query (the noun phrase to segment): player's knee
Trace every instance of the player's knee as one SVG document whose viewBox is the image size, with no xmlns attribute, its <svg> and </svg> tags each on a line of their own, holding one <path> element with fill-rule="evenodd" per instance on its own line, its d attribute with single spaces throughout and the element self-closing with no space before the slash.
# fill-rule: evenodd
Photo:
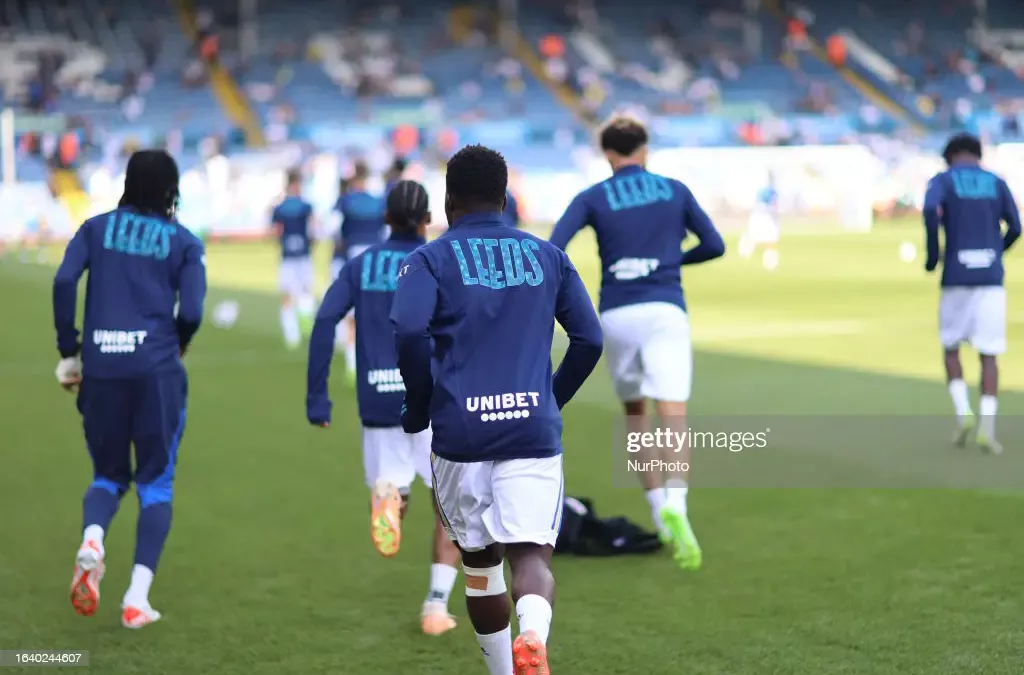
<svg viewBox="0 0 1024 675">
<path fill-rule="evenodd" d="M 96 489 L 106 491 L 120 499 L 128 491 L 128 483 L 125 481 L 111 479 L 103 477 L 96 477 L 90 485 L 90 489 Z"/>
<path fill-rule="evenodd" d="M 140 483 L 136 485 L 140 508 L 144 509 L 150 506 L 161 504 L 168 504 L 172 502 L 173 498 L 173 478 L 162 476 L 155 481 L 148 483 Z"/>
<path fill-rule="evenodd" d="M 641 399 L 637 400 L 624 402 L 624 407 L 626 415 L 631 416 L 641 416 L 646 414 L 646 399 Z"/>
<path fill-rule="evenodd" d="M 503 595 L 508 592 L 504 576 L 504 565 L 500 563 L 494 566 L 481 568 L 463 565 L 466 587 L 466 597 L 482 597 Z"/>
<path fill-rule="evenodd" d="M 670 418 L 684 417 L 687 413 L 687 403 L 678 401 L 657 401 L 655 405 L 658 416 L 664 420 Z"/>
</svg>

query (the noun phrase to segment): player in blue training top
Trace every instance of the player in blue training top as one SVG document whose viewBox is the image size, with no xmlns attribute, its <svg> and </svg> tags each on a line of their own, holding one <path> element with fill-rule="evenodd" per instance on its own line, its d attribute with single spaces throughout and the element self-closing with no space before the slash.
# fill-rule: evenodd
<svg viewBox="0 0 1024 675">
<path fill-rule="evenodd" d="M 281 246 L 281 262 L 279 282 L 281 295 L 281 322 L 286 346 L 290 349 L 297 349 L 300 345 L 303 333 L 311 330 L 315 307 L 314 292 L 314 270 L 311 254 L 312 246 L 313 206 L 302 198 L 302 177 L 298 171 L 290 171 L 287 176 L 286 197 L 272 212 L 272 222 Z"/>
<path fill-rule="evenodd" d="M 1006 297 L 1002 257 L 1021 235 L 1020 215 L 1010 190 L 1001 178 L 981 167 L 982 147 L 978 139 L 966 133 L 951 138 L 942 154 L 949 168 L 932 178 L 928 185 L 923 212 L 926 234 L 926 272 L 933 272 L 942 259 L 940 314 L 940 337 L 945 353 L 944 358 L 949 390 L 958 420 L 954 443 L 964 446 L 976 424 L 959 357 L 959 345 L 967 340 L 979 352 L 981 363 L 980 423 L 977 428 L 976 441 L 980 447 L 998 454 L 1003 449 L 995 437 L 998 377 L 997 357 L 1006 350 Z M 945 251 L 940 253 L 940 226 L 944 233 Z"/>
<path fill-rule="evenodd" d="M 385 236 L 384 203 L 381 198 L 368 192 L 366 186 L 370 171 L 364 162 L 357 162 L 346 192 L 339 197 L 334 209 L 340 221 L 336 238 L 334 259 L 332 263 L 332 277 L 337 278 L 346 262 L 355 258 L 371 246 L 381 243 Z M 356 350 L 354 318 L 351 314 L 345 320 L 345 327 L 338 330 L 337 341 L 345 346 L 346 376 L 349 384 L 356 384 Z"/>
<path fill-rule="evenodd" d="M 82 415 L 85 439 L 92 461 L 94 478 L 83 499 L 83 541 L 77 555 L 70 597 L 76 612 L 89 617 L 97 611 L 104 568 L 104 537 L 131 482 L 136 484 L 139 507 L 134 567 L 122 607 L 122 624 L 129 628 L 140 628 L 161 618 L 150 604 L 149 591 L 171 526 L 173 486 L 177 456 L 185 424 L 187 377 L 181 359 L 201 323 L 206 289 L 204 254 L 201 242 L 175 220 L 179 175 L 175 161 L 163 150 L 146 150 L 133 154 L 127 166 L 124 193 L 116 210 L 87 220 L 70 241 L 53 283 L 54 322 L 61 359 L 56 378 L 65 389 L 78 391 L 77 407 Z M 75 325 L 78 280 L 88 270 L 82 342 Z"/>
<path fill-rule="evenodd" d="M 605 337 L 606 358 L 618 396 L 624 403 L 628 433 L 637 434 L 649 432 L 646 399 L 652 399 L 662 423 L 684 433 L 692 380 L 692 353 L 689 322 L 681 284 L 681 266 L 719 258 L 725 251 L 724 241 L 687 187 L 680 182 L 646 171 L 648 132 L 642 124 L 630 118 L 615 118 L 601 131 L 600 142 L 614 175 L 577 195 L 554 228 L 550 241 L 561 249 L 587 224 L 595 230 L 602 267 L 599 309 Z M 672 544 L 677 560 L 684 568 L 695 569 L 701 565 L 701 550 L 688 521 L 686 507 L 687 477 L 677 472 L 666 476 L 661 470 L 641 474 L 656 527 L 664 540 Z M 689 447 L 677 453 L 658 448 L 644 451 L 670 464 L 647 465 L 681 467 L 690 465 Z M 693 233 L 701 243 L 683 253 L 682 242 Z"/>
<path fill-rule="evenodd" d="M 371 490 L 371 536 L 376 549 L 387 558 L 398 553 L 401 537 L 401 523 L 406 511 L 410 489 L 417 475 L 431 488 L 430 457 L 431 435 L 429 429 L 406 435 L 401 426 L 401 410 L 405 389 L 398 369 L 393 330 L 389 319 L 400 266 L 405 257 L 425 242 L 424 233 L 430 218 L 427 190 L 414 181 L 400 181 L 389 193 L 387 201 L 387 221 L 393 231 L 388 241 L 370 247 L 346 265 L 327 292 L 318 314 L 310 344 L 307 396 L 307 418 L 314 425 L 327 426 L 331 418 L 331 405 L 327 388 L 336 326 L 350 310 L 355 309 L 360 318 L 356 331 L 359 411 L 363 426 L 363 455 L 366 483 Z M 436 516 L 430 590 L 421 615 L 423 633 L 434 636 L 451 630 L 456 624 L 448 612 L 448 600 L 457 577 L 458 551 L 448 539 L 440 521 Z"/>
<path fill-rule="evenodd" d="M 774 175 L 769 171 L 766 183 L 758 192 L 753 209 L 749 218 L 747 230 L 741 238 L 739 244 L 740 257 L 750 258 L 759 248 L 763 248 L 762 255 L 762 265 L 767 270 L 777 269 L 779 262 L 778 246 L 780 237 L 778 217 L 778 203 L 779 197 L 775 187 Z"/>
<path fill-rule="evenodd" d="M 463 148 L 447 163 L 445 212 L 450 227 L 444 235 L 410 254 L 402 264 L 391 317 L 395 329 L 399 367 L 407 390 L 401 423 L 408 434 L 433 428 L 432 465 L 436 506 L 449 535 L 462 551 L 468 612 L 491 675 L 547 673 L 546 643 L 551 621 L 554 583 L 549 564 L 560 525 L 564 493 L 560 412 L 593 370 L 601 355 L 601 328 L 584 286 L 566 254 L 551 245 L 507 224 L 503 217 L 508 175 L 502 155 L 479 145 Z M 512 644 L 503 562 L 508 557 L 521 635 Z M 570 342 L 559 370 L 552 375 L 551 350 L 555 320 L 565 328 Z"/>
<path fill-rule="evenodd" d="M 521 221 L 518 202 L 511 190 L 506 192 L 506 205 L 503 211 L 503 213 L 509 225 L 513 227 L 520 227 Z"/>
</svg>

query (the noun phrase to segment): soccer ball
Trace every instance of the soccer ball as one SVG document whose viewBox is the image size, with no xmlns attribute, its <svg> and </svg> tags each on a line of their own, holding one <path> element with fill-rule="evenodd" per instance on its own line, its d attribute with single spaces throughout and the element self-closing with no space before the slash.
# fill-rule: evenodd
<svg viewBox="0 0 1024 675">
<path fill-rule="evenodd" d="M 223 329 L 230 329 L 236 322 L 240 312 L 240 306 L 236 301 L 221 301 L 214 309 L 213 316 L 214 325 Z"/>
<path fill-rule="evenodd" d="M 906 263 L 913 263 L 917 256 L 917 251 L 916 247 L 913 243 L 906 241 L 899 246 L 899 254 L 900 260 Z"/>
</svg>

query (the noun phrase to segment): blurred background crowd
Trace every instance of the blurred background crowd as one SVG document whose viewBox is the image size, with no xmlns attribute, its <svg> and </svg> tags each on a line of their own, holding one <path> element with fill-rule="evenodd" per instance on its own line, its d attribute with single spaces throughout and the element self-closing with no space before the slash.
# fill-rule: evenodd
<svg viewBox="0 0 1024 675">
<path fill-rule="evenodd" d="M 914 205 L 936 164 L 935 149 L 954 130 L 971 129 L 990 146 L 1013 147 L 1024 123 L 1024 15 L 1012 0 L 877 0 L 837 3 L 820 0 L 647 0 L 640 5 L 619 0 L 508 0 L 471 4 L 439 1 L 265 0 L 158 0 L 146 4 L 113 0 L 0 0 L 0 107 L 8 109 L 2 137 L 5 182 L 0 201 L 32 220 L 52 194 L 70 223 L 118 196 L 125 157 L 138 146 L 168 147 L 186 171 L 182 221 L 229 235 L 262 227 L 268 199 L 280 193 L 286 168 L 304 166 L 312 200 L 326 210 L 336 197 L 338 183 L 359 159 L 379 175 L 399 156 L 409 159 L 412 174 L 435 182 L 445 159 L 464 143 L 481 142 L 501 150 L 514 169 L 513 186 L 528 217 L 550 221 L 566 204 L 576 184 L 598 173 L 592 141 L 593 126 L 612 112 L 629 111 L 650 123 L 655 147 L 678 152 L 701 147 L 700 157 L 724 170 L 739 165 L 779 171 L 783 179 L 800 171 L 812 176 L 789 180 L 791 193 L 813 184 L 865 194 L 876 216 Z M 796 150 L 812 146 L 867 148 L 874 160 L 858 184 L 842 187 L 843 153 L 810 160 Z M 713 148 L 754 150 L 754 154 L 706 153 Z M 724 192 L 701 198 L 730 200 Z"/>
</svg>

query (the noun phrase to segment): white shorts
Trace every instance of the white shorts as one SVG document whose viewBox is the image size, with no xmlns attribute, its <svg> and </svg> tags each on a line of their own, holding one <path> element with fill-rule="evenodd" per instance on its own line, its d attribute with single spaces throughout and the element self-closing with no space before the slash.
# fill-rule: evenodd
<svg viewBox="0 0 1024 675">
<path fill-rule="evenodd" d="M 963 342 L 969 342 L 981 355 L 999 355 L 1006 351 L 1007 302 L 1005 288 L 998 286 L 948 287 L 942 289 L 939 314 L 940 336 L 943 347 L 947 349 L 955 348 Z"/>
<path fill-rule="evenodd" d="M 410 488 L 418 475 L 429 488 L 431 484 L 431 469 L 430 462 L 432 435 L 431 429 L 415 434 L 406 434 L 401 427 L 381 428 L 363 428 L 363 455 L 366 483 L 371 489 L 379 479 L 387 480 L 404 492 Z"/>
<path fill-rule="evenodd" d="M 779 227 L 776 220 L 772 215 L 765 213 L 758 213 L 756 212 L 751 214 L 748 223 L 748 236 L 753 243 L 758 244 L 767 244 L 778 243 L 780 236 Z"/>
<path fill-rule="evenodd" d="M 281 261 L 279 281 L 279 286 L 281 293 L 294 298 L 303 295 L 312 293 L 314 284 L 314 270 L 312 260 L 308 258 L 288 258 Z"/>
<path fill-rule="evenodd" d="M 450 539 L 464 551 L 476 551 L 496 543 L 506 544 L 525 543 L 554 546 L 561 523 L 564 494 L 564 484 L 561 455 L 549 458 L 490 461 L 471 463 L 456 463 L 431 455 L 435 499 L 440 517 Z"/>
<path fill-rule="evenodd" d="M 603 312 L 600 317 L 605 339 L 605 356 L 617 395 L 624 402 L 638 401 L 646 398 L 669 402 L 687 402 L 690 398 L 692 383 L 692 349 L 688 316 L 680 307 L 663 301 L 624 306 Z"/>
</svg>

